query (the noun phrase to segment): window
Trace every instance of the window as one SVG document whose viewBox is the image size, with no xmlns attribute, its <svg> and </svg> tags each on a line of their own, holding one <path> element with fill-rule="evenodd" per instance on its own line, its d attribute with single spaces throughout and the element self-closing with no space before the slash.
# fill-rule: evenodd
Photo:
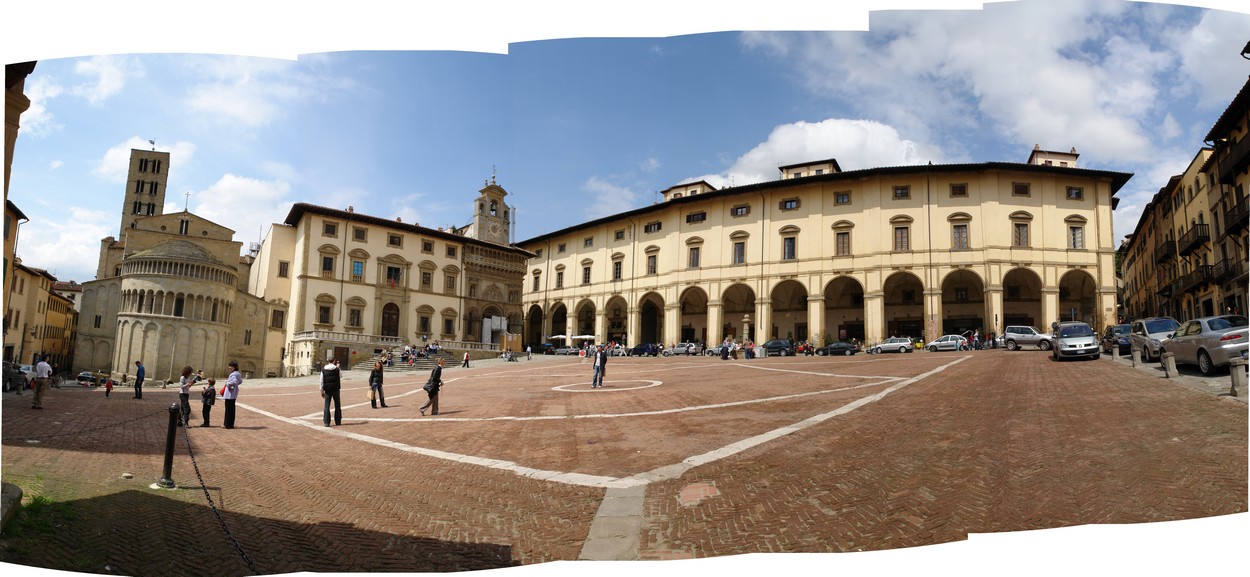
<svg viewBox="0 0 1250 577">
<path fill-rule="evenodd" d="M 968 224 L 961 223 L 952 225 L 952 250 L 965 250 L 970 249 Z"/>
<path fill-rule="evenodd" d="M 1083 188 L 1079 187 L 1067 187 L 1066 191 L 1066 195 L 1068 200 L 1073 200 L 1078 201 L 1083 200 Z"/>
<path fill-rule="evenodd" d="M 252 338 L 252 330 L 248 329 L 244 329 L 244 340 L 243 344 L 250 347 Z"/>
<path fill-rule="evenodd" d="M 1014 231 L 1013 229 L 1012 246 L 1015 247 L 1029 247 L 1029 227 L 1028 223 L 1021 222 L 1013 223 Z"/>
<path fill-rule="evenodd" d="M 388 265 L 386 268 L 385 275 L 386 283 L 392 288 L 394 288 L 402 285 L 402 269 L 397 266 L 392 266 Z"/>
<path fill-rule="evenodd" d="M 750 211 L 750 205 L 739 205 L 731 208 L 730 211 L 730 215 L 733 217 L 741 217 L 749 215 Z"/>
<path fill-rule="evenodd" d="M 584 266 L 582 272 L 582 285 L 590 284 L 591 274 L 591 266 Z"/>
<path fill-rule="evenodd" d="M 968 197 L 968 189 L 966 183 L 951 183 L 950 186 L 950 197 Z"/>
<path fill-rule="evenodd" d="M 331 307 L 327 305 L 318 305 L 318 324 L 331 324 Z"/>
<path fill-rule="evenodd" d="M 563 271 L 557 271 L 556 276 L 556 286 L 555 288 L 559 289 L 563 288 L 563 283 L 564 275 Z"/>
<path fill-rule="evenodd" d="M 189 232 L 189 220 L 179 220 L 179 235 L 187 235 Z"/>
<path fill-rule="evenodd" d="M 782 247 L 782 260 L 792 260 L 796 258 L 796 237 L 784 237 Z"/>
<path fill-rule="evenodd" d="M 274 328 L 282 328 L 285 323 L 285 311 L 281 310 L 272 310 L 271 321 L 270 327 Z"/>
<path fill-rule="evenodd" d="M 965 287 L 959 287 L 954 290 L 955 301 L 960 302 L 968 302 L 968 289 Z"/>
<path fill-rule="evenodd" d="M 142 194 L 145 182 L 141 180 L 137 180 L 134 192 L 137 194 Z"/>
<path fill-rule="evenodd" d="M 353 260 L 352 263 L 352 267 L 351 280 L 355 282 L 363 282 L 363 269 L 364 265 L 363 261 Z"/>
<path fill-rule="evenodd" d="M 835 256 L 849 256 L 851 253 L 850 238 L 850 231 L 840 231 L 835 233 Z"/>
<path fill-rule="evenodd" d="M 653 254 L 647 256 L 647 275 L 653 275 L 657 274 L 658 270 L 658 260 L 657 255 Z"/>
<path fill-rule="evenodd" d="M 446 246 L 446 258 L 457 258 L 457 247 L 453 246 Z"/>
<path fill-rule="evenodd" d="M 615 282 L 621 280 L 622 276 L 622 262 L 618 260 L 613 262 L 612 271 L 612 278 Z"/>
<path fill-rule="evenodd" d="M 444 321 L 443 334 L 453 334 L 454 330 L 454 319 L 445 318 Z"/>
<path fill-rule="evenodd" d="M 789 199 L 785 199 L 781 201 L 779 206 L 780 210 L 786 211 L 791 210 L 795 210 L 799 208 L 800 204 L 800 200 L 796 198 Z"/>
<path fill-rule="evenodd" d="M 1068 240 L 1069 248 L 1074 249 L 1084 249 L 1083 228 L 1082 226 L 1070 225 L 1068 228 Z"/>
<path fill-rule="evenodd" d="M 403 243 L 403 239 L 402 235 L 398 234 L 388 234 L 388 246 L 398 248 L 402 248 Z M 432 253 L 432 246 L 431 251 Z"/>
<path fill-rule="evenodd" d="M 278 266 L 278 277 L 283 278 L 289 278 L 289 273 L 290 263 L 287 261 L 279 261 Z"/>
<path fill-rule="evenodd" d="M 425 240 L 422 243 L 422 252 L 424 253 L 433 254 L 434 250 L 434 245 L 433 241 Z"/>
<path fill-rule="evenodd" d="M 367 229 L 359 227 L 353 227 L 353 240 L 360 242 L 367 242 Z"/>
<path fill-rule="evenodd" d="M 336 237 L 337 235 L 337 223 L 324 222 L 323 225 L 323 236 Z"/>
<path fill-rule="evenodd" d="M 688 268 L 694 269 L 700 267 L 700 257 L 701 247 L 696 246 L 694 247 L 689 247 L 688 254 Z"/>
<path fill-rule="evenodd" d="M 322 255 L 322 264 L 321 268 L 322 276 L 333 276 L 335 267 L 335 256 Z"/>
<path fill-rule="evenodd" d="M 654 233 L 660 231 L 662 226 L 662 223 L 658 221 L 654 222 L 648 223 L 644 226 L 644 233 Z"/>
<path fill-rule="evenodd" d="M 431 324 L 430 321 L 430 317 L 427 315 L 420 315 L 419 320 L 420 332 L 425 333 L 429 333 Z"/>
<path fill-rule="evenodd" d="M 697 212 L 686 215 L 686 223 L 689 224 L 704 222 L 706 219 L 706 212 Z"/>
<path fill-rule="evenodd" d="M 94 328 L 98 328 L 97 329 L 101 328 L 102 319 L 101 315 L 95 315 L 94 320 Z"/>
<path fill-rule="evenodd" d="M 622 228 L 622 230 L 618 230 L 614 232 L 614 240 L 623 240 L 625 236 L 625 232 Z"/>
<path fill-rule="evenodd" d="M 540 275 L 534 275 L 532 283 L 532 291 L 536 292 L 540 290 Z"/>
<path fill-rule="evenodd" d="M 348 313 L 349 313 L 347 325 L 353 327 L 362 327 L 362 311 L 358 308 L 349 308 Z"/>
<path fill-rule="evenodd" d="M 1016 182 L 1012 184 L 1012 195 L 1026 197 L 1030 196 L 1030 183 L 1022 183 Z"/>
<path fill-rule="evenodd" d="M 445 278 L 445 292 L 450 293 L 455 293 L 456 287 L 457 277 L 452 275 L 446 275 Z"/>
<path fill-rule="evenodd" d="M 592 247 L 593 247 L 593 237 L 586 237 L 583 241 L 583 246 L 587 248 Z"/>
<path fill-rule="evenodd" d="M 156 195 L 158 192 L 159 182 L 149 182 L 149 195 Z"/>
<path fill-rule="evenodd" d="M 835 193 L 835 205 L 847 205 L 851 204 L 851 191 L 841 191 Z"/>
<path fill-rule="evenodd" d="M 903 252 L 910 251 L 909 232 L 909 226 L 896 226 L 894 229 L 894 252 Z"/>
<path fill-rule="evenodd" d="M 561 254 L 566 252 L 566 243 L 562 243 L 558 245 L 557 252 Z"/>
<path fill-rule="evenodd" d="M 732 264 L 745 264 L 745 241 L 738 241 L 733 243 L 732 258 Z"/>
<path fill-rule="evenodd" d="M 145 206 L 147 207 L 146 214 L 149 215 L 154 215 L 155 213 L 155 207 L 154 203 L 149 203 Z"/>
<path fill-rule="evenodd" d="M 893 197 L 895 200 L 910 199 L 910 186 L 894 186 L 893 189 Z"/>
<path fill-rule="evenodd" d="M 426 271 L 421 271 L 421 290 L 429 291 L 432 290 L 432 281 L 433 273 Z"/>
</svg>

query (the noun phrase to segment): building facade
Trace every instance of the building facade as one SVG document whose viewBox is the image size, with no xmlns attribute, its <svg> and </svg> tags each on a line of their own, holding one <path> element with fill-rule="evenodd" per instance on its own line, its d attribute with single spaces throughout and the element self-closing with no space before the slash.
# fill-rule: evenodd
<svg viewBox="0 0 1250 577">
<path fill-rule="evenodd" d="M 461 229 L 432 228 L 359 213 L 351 206 L 344 210 L 296 202 L 284 222 L 274 224 L 255 255 L 250 283 L 252 293 L 267 303 L 272 310 L 268 325 L 272 338 L 266 358 L 281 359 L 284 374 L 306 374 L 315 370 L 329 355 L 352 367 L 381 351 L 409 344 L 423 345 L 437 341 L 447 348 L 496 350 L 506 334 L 521 328 L 521 282 L 528 253 L 506 244 L 510 234 L 511 210 L 503 201 L 506 192 L 491 180 L 475 200 L 473 224 Z"/>
<path fill-rule="evenodd" d="M 666 189 L 663 202 L 535 237 L 517 244 L 536 255 L 527 266 L 524 300 L 526 343 L 542 343 L 556 336 L 586 335 L 631 344 L 783 338 L 819 342 L 854 338 L 873 342 L 893 335 L 932 339 L 943 334 L 978 328 L 983 334 L 1013 324 L 1047 326 L 1059 318 L 1083 320 L 1099 327 L 1115 321 L 1116 289 L 1112 219 L 1116 193 L 1132 175 L 1077 167 L 1077 153 L 1034 149 L 1027 162 L 888 167 L 843 172 L 834 159 L 781 167 L 780 180 L 717 190 L 703 181 Z"/>
</svg>

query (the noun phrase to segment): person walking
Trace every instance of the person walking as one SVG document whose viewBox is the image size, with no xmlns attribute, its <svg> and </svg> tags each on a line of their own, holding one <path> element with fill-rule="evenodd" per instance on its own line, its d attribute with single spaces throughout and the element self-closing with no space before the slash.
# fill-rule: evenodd
<svg viewBox="0 0 1250 577">
<path fill-rule="evenodd" d="M 462 368 L 469 368 L 470 355 L 468 351 L 465 351 L 463 358 Z"/>
<path fill-rule="evenodd" d="M 595 350 L 592 369 L 593 373 L 592 380 L 592 388 L 601 388 L 606 365 L 607 355 L 602 346 L 600 346 Z"/>
<path fill-rule="evenodd" d="M 532 347 L 529 345 L 527 345 L 526 350 L 527 357 L 527 361 L 531 361 L 532 359 Z"/>
<path fill-rule="evenodd" d="M 113 388 L 113 382 L 111 378 L 105 378 L 105 390 L 106 394 L 105 395 L 106 399 L 110 397 L 111 392 Z"/>
<path fill-rule="evenodd" d="M 184 426 L 189 426 L 189 417 L 191 412 L 191 408 L 189 398 L 191 388 L 194 382 L 193 368 L 189 365 L 184 367 L 180 375 L 179 388 L 179 397 L 181 413 L 181 424 Z"/>
<path fill-rule="evenodd" d="M 331 417 L 330 406 L 332 401 L 334 405 L 333 421 L 336 426 L 341 425 L 342 416 L 341 405 L 341 372 L 337 359 L 330 359 L 322 369 L 320 380 L 321 395 L 323 399 L 323 422 L 325 427 L 331 426 Z"/>
<path fill-rule="evenodd" d="M 224 422 L 223 425 L 225 429 L 233 429 L 235 422 L 235 403 L 237 399 L 238 390 L 243 381 L 241 373 L 239 371 L 237 362 L 231 361 L 228 365 L 230 372 L 226 382 L 222 396 L 225 406 Z"/>
<path fill-rule="evenodd" d="M 429 379 L 424 387 L 429 397 L 426 403 L 419 408 L 419 411 L 423 417 L 427 409 L 431 409 L 431 415 L 439 415 L 438 404 L 438 396 L 443 383 L 441 377 L 444 364 L 444 358 L 438 357 L 436 366 L 433 368 Z"/>
<path fill-rule="evenodd" d="M 370 400 L 372 408 L 377 409 L 379 402 L 382 408 L 387 408 L 385 401 L 382 387 L 383 383 L 384 370 L 381 361 L 376 361 L 369 377 L 369 383 L 372 393 Z"/>
<path fill-rule="evenodd" d="M 201 427 L 210 427 L 210 418 L 211 410 L 215 402 L 216 397 L 215 380 L 210 378 L 206 381 L 207 385 L 202 389 L 202 412 L 203 422 Z"/>
<path fill-rule="evenodd" d="M 52 373 L 52 368 L 48 361 L 49 356 L 45 354 L 40 359 L 35 368 L 35 383 L 34 396 L 32 409 L 42 409 L 42 401 L 50 380 Z"/>
<path fill-rule="evenodd" d="M 142 399 L 142 387 L 145 377 L 145 368 L 141 361 L 135 361 L 136 368 L 136 374 L 134 388 L 134 399 Z"/>
</svg>

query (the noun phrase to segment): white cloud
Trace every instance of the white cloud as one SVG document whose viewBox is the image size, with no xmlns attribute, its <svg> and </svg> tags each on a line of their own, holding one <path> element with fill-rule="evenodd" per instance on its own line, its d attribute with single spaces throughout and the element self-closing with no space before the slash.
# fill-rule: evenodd
<svg viewBox="0 0 1250 577">
<path fill-rule="evenodd" d="M 91 82 L 76 85 L 73 89 L 73 93 L 84 98 L 92 105 L 98 105 L 110 97 L 120 93 L 129 77 L 143 77 L 144 71 L 138 61 L 130 58 L 113 56 L 97 56 L 77 61 L 75 65 L 75 73 L 92 78 Z"/>
<path fill-rule="evenodd" d="M 1180 59 L 1180 70 L 1186 78 L 1175 87 L 1183 94 L 1197 99 L 1199 104 L 1205 107 L 1224 107 L 1233 98 L 1246 80 L 1246 61 L 1238 56 L 1247 39 L 1246 31 L 1250 29 L 1250 14 L 1219 11 L 1211 11 L 1204 14 L 1199 23 L 1191 28 L 1177 28 L 1169 30 L 1165 33 L 1168 45 L 1174 47 Z"/>
<path fill-rule="evenodd" d="M 647 173 L 652 173 L 659 169 L 662 165 L 659 159 L 653 156 L 649 156 L 639 164 L 639 169 Z"/>
<path fill-rule="evenodd" d="M 95 279 L 95 256 L 99 254 L 101 238 L 116 234 L 117 217 L 112 213 L 71 206 L 66 209 L 58 209 L 50 212 L 57 218 L 53 223 L 45 221 L 33 214 L 30 222 L 22 225 L 18 254 L 26 264 L 47 270 L 60 280 L 86 281 Z"/>
<path fill-rule="evenodd" d="M 284 117 L 295 103 L 307 101 L 322 101 L 353 86 L 352 80 L 339 77 L 317 75 L 317 71 L 328 56 L 303 58 L 298 62 L 258 58 L 226 57 L 208 57 L 190 60 L 190 66 L 196 66 L 207 81 L 189 88 L 183 102 L 191 112 L 211 115 L 216 118 L 251 128 L 266 126 Z"/>
<path fill-rule="evenodd" d="M 171 146 L 157 142 L 154 148 L 148 139 L 137 136 L 133 136 L 124 142 L 108 149 L 92 171 L 93 175 L 110 182 L 125 183 L 128 172 L 132 149 L 150 150 L 154 149 L 171 153 L 171 160 L 180 164 L 189 163 L 194 156 L 195 145 L 188 142 L 180 141 Z"/>
<path fill-rule="evenodd" d="M 205 190 L 192 192 L 192 212 L 215 223 L 231 228 L 236 232 L 234 240 L 243 242 L 246 248 L 247 243 L 258 241 L 265 234 L 272 223 L 282 221 L 289 211 L 291 202 L 288 198 L 290 187 L 288 182 L 277 180 L 266 181 L 227 173 Z"/>
<path fill-rule="evenodd" d="M 60 95 L 64 89 L 52 77 L 36 75 L 28 78 L 23 91 L 30 101 L 30 106 L 20 117 L 20 130 L 23 135 L 34 137 L 40 137 L 45 136 L 63 127 L 55 121 L 55 116 L 48 108 L 49 101 Z"/>
<path fill-rule="evenodd" d="M 620 213 L 637 207 L 643 195 L 625 186 L 617 185 L 597 176 L 592 176 L 580 187 L 586 194 L 567 199 L 571 204 L 582 206 L 588 219 L 596 219 L 608 215 Z"/>
<path fill-rule="evenodd" d="M 58 159 L 59 160 L 54 160 L 49 163 L 49 170 L 56 170 L 63 166 L 63 161 Z"/>
</svg>

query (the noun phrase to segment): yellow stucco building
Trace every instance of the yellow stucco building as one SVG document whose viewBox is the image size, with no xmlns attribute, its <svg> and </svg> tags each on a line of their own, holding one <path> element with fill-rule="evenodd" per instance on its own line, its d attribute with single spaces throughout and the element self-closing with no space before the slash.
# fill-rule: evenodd
<svg viewBox="0 0 1250 577">
<path fill-rule="evenodd" d="M 1053 320 L 1075 318 L 1099 327 L 1115 321 L 1116 287 L 1112 217 L 1117 192 L 1132 174 L 1079 168 L 1076 153 L 1034 149 L 1025 163 L 1000 162 L 870 168 L 844 172 L 833 159 L 784 166 L 777 181 L 719 189 L 699 181 L 664 190 L 662 202 L 541 235 L 517 244 L 536 255 L 527 266 L 524 298 L 526 343 L 542 343 L 554 336 L 592 335 L 599 341 L 672 344 L 681 341 L 719 342 L 724 338 L 787 338 L 815 342 L 855 338 L 872 342 L 894 335 L 928 339 L 967 329 L 998 332 L 1006 325 L 1022 324 L 1048 327 Z"/>
</svg>

